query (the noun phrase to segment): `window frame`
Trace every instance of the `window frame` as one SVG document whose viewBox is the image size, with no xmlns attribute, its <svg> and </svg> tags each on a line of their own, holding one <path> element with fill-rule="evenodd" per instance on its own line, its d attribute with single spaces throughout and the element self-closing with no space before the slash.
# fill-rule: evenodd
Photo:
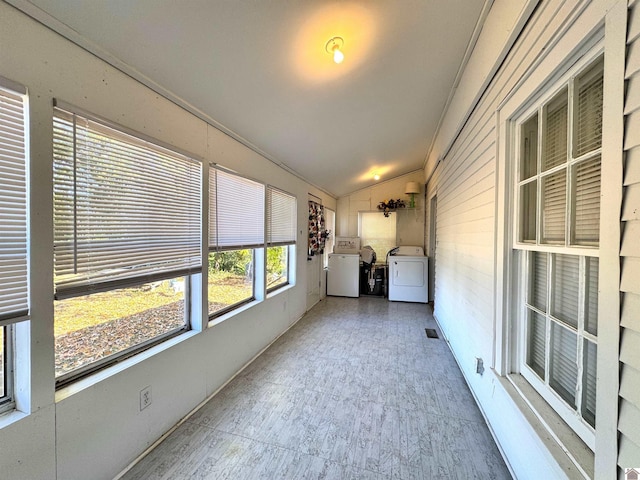
<svg viewBox="0 0 640 480">
<path fill-rule="evenodd" d="M 231 312 L 257 300 L 256 289 L 257 282 L 256 281 L 256 272 L 259 270 L 256 268 L 257 254 L 258 248 L 227 248 L 229 249 L 209 250 L 207 257 L 208 260 L 210 254 L 215 253 L 222 253 L 241 250 L 250 250 L 252 257 L 252 295 L 249 297 L 238 302 L 233 303 L 213 312 L 209 312 L 209 298 L 208 291 L 209 281 L 207 281 L 206 289 L 207 291 L 206 299 L 207 311 L 207 316 L 209 321 L 213 321 Z M 209 280 L 209 276 L 207 273 L 207 277 Z"/>
<path fill-rule="evenodd" d="M 567 424 L 591 449 L 595 450 L 595 429 L 582 416 L 580 398 L 575 408 L 571 407 L 551 385 L 549 368 L 543 380 L 527 362 L 528 347 L 527 338 L 529 320 L 527 304 L 531 258 L 532 252 L 547 253 L 547 282 L 553 281 L 553 260 L 558 254 L 576 257 L 582 266 L 586 257 L 600 257 L 600 245 L 573 244 L 575 191 L 572 192 L 571 170 L 577 165 L 602 155 L 602 146 L 583 155 L 574 158 L 574 146 L 573 133 L 575 128 L 573 111 L 576 101 L 574 84 L 601 60 L 605 52 L 599 47 L 575 64 L 563 75 L 549 82 L 543 89 L 543 93 L 527 102 L 528 107 L 519 114 L 514 115 L 510 121 L 514 142 L 506 158 L 513 166 L 513 175 L 507 181 L 513 185 L 514 207 L 512 213 L 512 226 L 511 247 L 516 263 L 513 279 L 515 286 L 506 289 L 517 294 L 514 300 L 513 323 L 516 327 L 515 353 L 512 370 L 522 375 L 537 392 L 563 419 Z M 566 160 L 544 170 L 542 163 L 547 108 L 566 92 L 567 113 L 567 145 Z M 545 241 L 543 230 L 543 180 L 559 172 L 565 173 L 564 229 L 562 242 Z M 537 166 L 534 174 L 523 179 L 521 172 L 523 165 L 521 157 L 522 127 L 537 115 L 538 121 Z M 535 240 L 525 240 L 522 235 L 521 186 L 530 183 L 536 184 Z M 582 384 L 584 358 L 582 349 L 583 337 L 597 344 L 597 337 L 584 332 L 582 323 L 585 318 L 581 314 L 576 328 L 572 330 L 576 336 L 577 350 L 576 355 L 581 360 L 577 372 L 577 388 L 576 397 L 583 395 Z M 565 329 L 562 321 L 555 319 L 548 301 L 545 315 L 546 347 L 551 347 L 550 333 L 555 322 Z M 549 367 L 552 354 L 550 350 L 545 352 L 545 364 Z M 547 284 L 547 294 L 552 291 L 552 286 Z M 579 290 L 583 289 L 581 276 Z"/>
<path fill-rule="evenodd" d="M 205 301 L 207 318 L 209 323 L 219 321 L 221 317 L 229 315 L 231 312 L 262 298 L 262 294 L 256 291 L 263 283 L 261 279 L 256 279 L 256 274 L 264 270 L 263 268 L 257 268 L 259 261 L 264 256 L 259 253 L 266 246 L 266 196 L 267 187 L 265 183 L 227 168 L 215 163 L 210 163 L 208 167 L 207 176 L 205 183 L 208 194 L 208 205 L 207 262 L 210 254 L 242 250 L 252 250 L 252 295 L 248 298 L 213 312 L 208 311 L 210 299 L 208 294 L 209 278 L 208 272 L 205 289 L 206 297 Z M 231 178 L 236 177 L 242 181 L 246 181 L 251 184 L 259 186 L 262 190 L 261 194 L 262 208 L 255 211 L 260 211 L 263 216 L 262 220 L 261 237 L 249 243 L 241 242 L 237 244 L 219 244 L 220 234 L 218 227 L 220 220 L 218 216 L 219 203 L 217 194 L 218 190 L 218 173 Z M 212 181 L 216 183 L 212 189 Z"/>
<path fill-rule="evenodd" d="M 533 434 L 557 440 L 557 446 L 549 446 L 549 453 L 567 454 L 573 465 L 586 476 L 611 476 L 616 470 L 617 446 L 617 430 L 613 428 L 597 428 L 595 435 L 596 456 L 543 400 L 537 399 L 538 393 L 524 381 L 515 367 L 518 351 L 517 323 L 514 319 L 515 302 L 509 295 L 519 268 L 518 259 L 512 254 L 513 236 L 513 213 L 515 194 L 512 188 L 514 166 L 508 161 L 515 146 L 515 129 L 512 120 L 523 114 L 523 105 L 531 105 L 544 86 L 556 82 L 578 63 L 587 64 L 601 53 L 605 52 L 603 111 L 602 158 L 606 159 L 601 172 L 600 267 L 599 282 L 599 343 L 597 363 L 599 372 L 617 372 L 619 358 L 620 276 L 619 254 L 620 230 L 619 214 L 622 202 L 625 77 L 627 4 L 620 3 L 608 11 L 594 11 L 587 24 L 567 25 L 558 41 L 536 58 L 496 107 L 496 197 L 494 329 L 495 333 L 493 368 L 497 375 L 504 377 L 513 388 L 505 390 L 520 409 L 533 409 L 536 418 L 530 422 Z M 601 375 L 596 390 L 598 425 L 616 425 L 618 420 L 618 400 L 611 392 L 619 390 L 619 377 L 613 374 Z"/>
<path fill-rule="evenodd" d="M 14 380 L 15 370 L 14 368 L 15 356 L 14 352 L 15 344 L 14 324 L 9 324 L 0 326 L 3 330 L 3 353 L 2 357 L 3 379 L 3 384 L 4 393 L 0 398 L 0 415 L 4 413 L 9 412 L 15 409 L 16 403 L 14 395 Z"/>
<path fill-rule="evenodd" d="M 286 282 L 276 285 L 272 287 L 268 287 L 267 277 L 268 275 L 267 269 L 268 265 L 267 261 L 265 261 L 265 279 L 266 293 L 270 294 L 282 288 L 286 287 L 291 284 L 290 274 L 291 270 L 291 262 L 292 252 L 294 251 L 295 245 L 268 245 L 265 250 L 265 258 L 268 259 L 268 249 L 273 248 L 284 247 L 287 253 L 286 266 Z"/>
<path fill-rule="evenodd" d="M 170 269 L 164 269 L 163 272 L 105 280 L 94 288 L 81 285 L 77 287 L 73 286 L 55 299 L 61 300 L 121 289 L 140 287 L 156 281 L 168 280 L 183 277 L 185 285 L 183 297 L 184 307 L 184 325 L 141 342 L 55 377 L 55 385 L 57 390 L 141 353 L 193 329 L 192 309 L 193 293 L 192 282 L 195 277 L 201 277 L 202 266 L 189 265 Z M 143 154 L 148 155 L 154 148 L 188 160 L 192 164 L 198 164 L 198 179 L 191 188 L 198 191 L 198 210 L 200 217 L 199 224 L 202 225 L 201 188 L 203 172 L 202 161 L 196 156 L 141 133 L 62 101 L 54 100 L 54 107 L 58 108 L 64 113 L 78 116 L 115 132 L 112 140 L 119 140 L 121 135 L 126 141 L 130 138 L 132 148 L 143 148 L 150 143 L 149 152 L 145 150 Z M 202 234 L 200 226 L 197 245 L 200 249 Z M 51 123 L 55 123 L 56 116 L 54 111 Z M 53 227 L 55 241 L 55 221 Z M 53 207 L 55 212 L 56 205 L 54 200 Z M 52 184 L 55 192 L 55 180 Z M 202 258 L 199 253 L 197 259 Z"/>
<path fill-rule="evenodd" d="M 264 270 L 264 286 L 266 294 L 270 295 L 290 285 L 295 285 L 295 265 L 297 238 L 297 214 L 298 208 L 296 196 L 286 191 L 269 184 L 267 184 L 265 190 L 265 227 Z M 287 250 L 287 281 L 272 287 L 267 287 L 268 248 L 285 247 Z M 276 212 L 272 211 L 273 203 L 273 193 L 275 192 L 286 198 L 288 202 L 292 202 L 293 210 L 289 219 L 291 222 L 290 226 L 292 230 L 289 234 L 289 239 L 280 238 L 284 232 L 278 231 L 273 231 L 271 223 Z"/>
</svg>

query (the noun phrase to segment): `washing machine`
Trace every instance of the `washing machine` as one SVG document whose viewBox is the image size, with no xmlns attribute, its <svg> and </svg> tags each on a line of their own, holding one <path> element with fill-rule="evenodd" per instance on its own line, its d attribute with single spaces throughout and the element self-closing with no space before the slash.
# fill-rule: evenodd
<svg viewBox="0 0 640 480">
<path fill-rule="evenodd" d="M 423 248 L 418 246 L 399 246 L 395 252 L 388 257 L 389 270 L 388 281 L 388 299 L 391 301 L 398 301 L 422 303 L 428 303 L 428 258 L 424 254 Z"/>
</svg>

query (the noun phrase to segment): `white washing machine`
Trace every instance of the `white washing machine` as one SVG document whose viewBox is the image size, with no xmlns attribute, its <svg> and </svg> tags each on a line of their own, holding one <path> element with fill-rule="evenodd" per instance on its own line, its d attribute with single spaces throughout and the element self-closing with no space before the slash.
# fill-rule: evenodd
<svg viewBox="0 0 640 480">
<path fill-rule="evenodd" d="M 388 285 L 388 299 L 391 301 L 398 301 L 424 303 L 428 303 L 428 257 L 425 256 L 422 247 L 414 246 L 400 246 L 394 255 L 388 257 L 389 270 Z"/>
</svg>

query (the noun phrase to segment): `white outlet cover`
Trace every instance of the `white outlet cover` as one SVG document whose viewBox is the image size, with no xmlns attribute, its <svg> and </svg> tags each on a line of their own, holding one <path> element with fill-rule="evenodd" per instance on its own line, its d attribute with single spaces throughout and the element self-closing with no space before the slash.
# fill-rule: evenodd
<svg viewBox="0 0 640 480">
<path fill-rule="evenodd" d="M 151 405 L 152 401 L 151 388 L 151 386 L 147 386 L 140 391 L 140 411 L 144 410 L 146 408 Z"/>
</svg>

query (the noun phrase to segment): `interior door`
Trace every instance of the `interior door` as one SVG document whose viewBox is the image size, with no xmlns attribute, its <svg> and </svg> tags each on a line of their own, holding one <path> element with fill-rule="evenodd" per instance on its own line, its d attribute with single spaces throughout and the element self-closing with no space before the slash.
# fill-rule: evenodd
<svg viewBox="0 0 640 480">
<path fill-rule="evenodd" d="M 320 275 L 322 268 L 321 255 L 315 255 L 307 258 L 307 311 L 320 301 Z"/>
</svg>

